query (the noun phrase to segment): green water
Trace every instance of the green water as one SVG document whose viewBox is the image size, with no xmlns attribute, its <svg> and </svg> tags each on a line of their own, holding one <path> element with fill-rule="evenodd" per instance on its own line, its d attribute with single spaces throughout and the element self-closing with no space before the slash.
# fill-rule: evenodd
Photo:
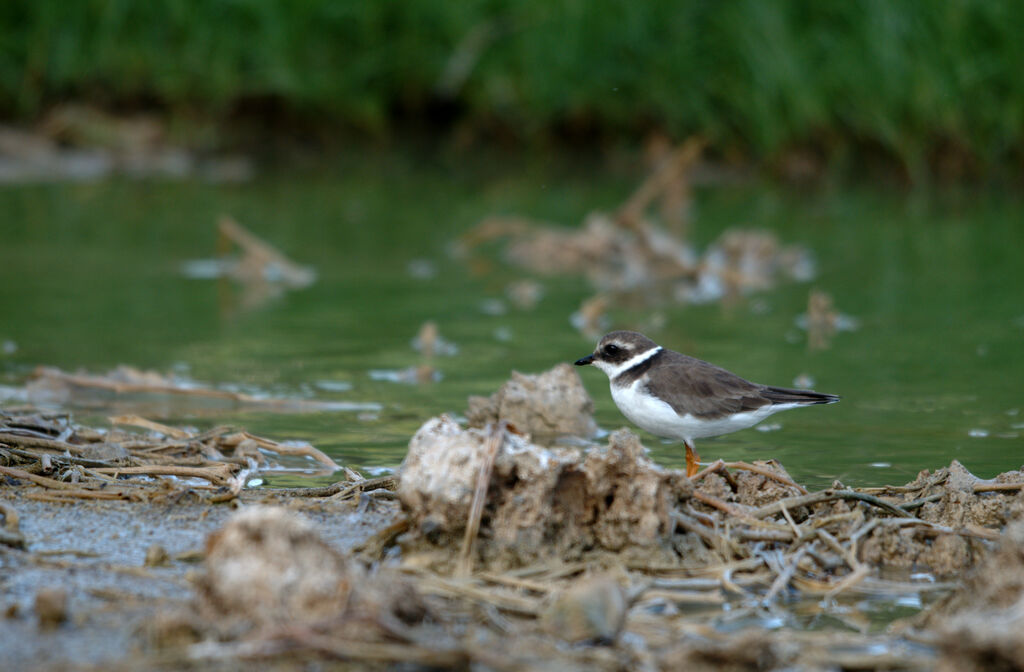
<svg viewBox="0 0 1024 672">
<path fill-rule="evenodd" d="M 447 252 L 457 235 L 489 214 L 516 214 L 575 225 L 592 209 L 611 209 L 628 195 L 639 176 L 622 166 L 612 170 L 534 159 L 492 161 L 470 166 L 390 156 L 369 161 L 339 160 L 329 166 L 277 172 L 240 186 L 126 181 L 0 188 L 0 341 L 13 341 L 17 350 L 0 355 L 0 384 L 17 385 L 39 364 L 100 372 L 122 363 L 281 395 L 382 404 L 381 411 L 283 414 L 228 409 L 212 416 L 170 412 L 165 420 L 208 425 L 231 422 L 274 438 L 308 440 L 346 464 L 365 469 L 398 465 L 410 435 L 432 414 L 464 411 L 467 394 L 490 394 L 514 369 L 533 373 L 588 353 L 594 344 L 570 327 L 569 316 L 590 292 L 578 278 L 540 278 L 546 293 L 534 310 L 518 309 L 505 299 L 505 286 L 525 275 L 491 255 L 471 267 Z M 813 377 L 817 389 L 842 395 L 842 404 L 791 411 L 771 418 L 775 431 L 748 430 L 697 444 L 704 459 L 779 458 L 799 480 L 821 487 L 838 478 L 851 485 L 907 482 L 921 469 L 942 467 L 956 458 L 981 477 L 1020 467 L 1024 459 L 1024 201 L 995 192 L 919 194 L 856 188 L 799 193 L 771 185 L 703 187 L 695 195 L 695 240 L 701 248 L 731 225 L 773 229 L 783 242 L 805 244 L 818 260 L 819 275 L 811 284 L 786 283 L 732 306 L 671 306 L 663 309 L 664 327 L 648 332 L 654 339 L 762 382 L 789 386 L 800 373 Z M 247 312 L 236 309 L 238 289 L 225 281 L 185 278 L 182 263 L 216 256 L 216 219 L 227 212 L 299 262 L 315 267 L 319 281 Z M 460 348 L 457 355 L 435 360 L 443 377 L 437 384 L 413 385 L 372 379 L 371 370 L 407 368 L 422 361 L 409 342 L 427 319 Z M 860 320 L 859 330 L 839 334 L 826 351 L 809 352 L 794 318 L 804 311 L 811 286 L 831 293 L 839 310 Z M 601 372 L 580 371 L 597 405 L 597 422 L 608 430 L 627 424 L 614 407 Z M 657 460 L 681 466 L 679 448 L 644 434 Z M 650 323 L 650 312 L 622 309 L 611 313 L 614 328 Z M 429 260 L 437 274 L 422 280 L 407 271 L 411 260 Z M 492 315 L 481 306 L 493 298 L 504 302 L 506 313 Z M 102 412 L 79 410 L 79 419 Z"/>
</svg>

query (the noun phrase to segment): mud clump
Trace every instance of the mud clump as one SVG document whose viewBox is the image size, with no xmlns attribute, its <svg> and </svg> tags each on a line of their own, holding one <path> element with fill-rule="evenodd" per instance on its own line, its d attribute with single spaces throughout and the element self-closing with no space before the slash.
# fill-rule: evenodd
<svg viewBox="0 0 1024 672">
<path fill-rule="evenodd" d="M 937 669 L 944 672 L 980 672 L 984 670 L 1024 670 L 1024 520 L 1018 520 L 1007 526 L 996 551 L 972 572 L 955 592 L 923 615 L 919 622 L 935 632 L 938 646 L 942 652 Z"/>
<path fill-rule="evenodd" d="M 282 508 L 259 506 L 245 509 L 231 518 L 225 527 L 211 535 L 207 542 L 206 572 L 199 581 L 198 594 L 202 611 L 212 620 L 227 618 L 253 625 L 276 623 L 317 621 L 344 611 L 352 589 L 352 572 L 346 560 L 321 539 L 311 524 Z"/>
<path fill-rule="evenodd" d="M 321 538 L 312 524 L 285 508 L 261 505 L 242 510 L 208 538 L 204 574 L 196 581 L 195 609 L 166 613 L 150 625 L 149 636 L 157 646 L 175 646 L 213 637 L 224 642 L 282 639 L 290 643 L 270 645 L 284 649 L 297 645 L 289 639 L 296 632 L 317 632 L 344 639 L 368 643 L 386 640 L 395 633 L 420 624 L 432 613 L 411 582 L 393 569 L 368 570 L 362 563 L 335 550 Z"/>
<path fill-rule="evenodd" d="M 593 418 L 594 405 L 575 370 L 564 362 L 541 374 L 531 375 L 512 372 L 511 379 L 490 397 L 472 396 L 468 399 L 467 417 L 469 426 L 480 428 L 500 420 L 507 421 L 520 431 L 536 437 L 548 437 L 561 435 L 592 436 L 597 428 Z"/>
<path fill-rule="evenodd" d="M 1024 481 L 1024 472 L 1006 472 L 989 481 L 979 479 L 955 460 L 947 467 L 931 472 L 927 470 L 921 472 L 915 481 L 899 488 L 887 489 L 899 492 L 900 504 L 912 506 L 920 520 L 933 525 L 879 525 L 866 536 L 861 547 L 861 560 L 873 565 L 909 569 L 925 569 L 941 576 L 951 576 L 970 568 L 990 553 L 989 543 L 997 531 L 1024 514 L 1024 499 L 1011 488 Z M 1010 491 L 1000 491 L 1000 487 L 1007 487 Z"/>
<path fill-rule="evenodd" d="M 444 547 L 464 533 L 478 476 L 491 441 L 500 442 L 493 466 L 480 535 L 480 554 L 490 565 L 513 566 L 541 557 L 578 558 L 586 551 L 601 550 L 642 557 L 649 561 L 662 554 L 675 560 L 670 542 L 674 527 L 670 514 L 679 500 L 688 498 L 692 486 L 681 472 L 663 469 L 648 458 L 637 437 L 625 429 L 612 434 L 606 446 L 597 447 L 585 455 L 576 449 L 546 449 L 507 429 L 464 428 L 445 416 L 428 421 L 412 439 L 406 460 L 401 467 L 398 494 L 413 524 L 402 544 L 406 554 Z"/>
</svg>

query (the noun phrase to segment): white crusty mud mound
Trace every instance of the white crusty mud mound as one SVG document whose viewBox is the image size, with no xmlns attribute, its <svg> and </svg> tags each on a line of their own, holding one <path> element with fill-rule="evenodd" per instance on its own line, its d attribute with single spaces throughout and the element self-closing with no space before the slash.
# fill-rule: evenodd
<svg viewBox="0 0 1024 672">
<path fill-rule="evenodd" d="M 608 445 L 596 448 L 585 454 L 577 449 L 549 449 L 531 443 L 526 437 L 504 429 L 464 428 L 447 416 L 430 419 L 414 436 L 399 473 L 398 494 L 413 524 L 402 544 L 408 554 L 435 548 L 455 548 L 465 529 L 478 476 L 490 439 L 501 441 L 491 475 L 478 543 L 481 559 L 500 565 L 516 565 L 549 555 L 569 559 L 594 550 L 641 554 L 649 560 L 660 550 L 674 554 L 669 547 L 673 525 L 670 513 L 679 499 L 688 497 L 692 486 L 681 472 L 662 468 L 649 459 L 637 437 L 625 429 L 611 435 Z"/>
<path fill-rule="evenodd" d="M 484 427 L 490 423 L 503 420 L 511 424 L 519 431 L 535 437 L 570 435 L 589 437 L 594 435 L 597 429 L 593 416 L 594 406 L 575 369 L 570 364 L 562 363 L 541 374 L 529 375 L 513 371 L 510 379 L 495 393 L 489 397 L 473 396 L 468 399 L 467 419 L 470 427 Z"/>
<path fill-rule="evenodd" d="M 281 507 L 256 506 L 247 508 L 234 515 L 222 529 L 210 535 L 207 541 L 205 572 L 197 585 L 201 608 L 209 617 L 235 619 L 254 625 L 276 623 L 313 622 L 339 614 L 345 610 L 352 588 L 352 573 L 345 558 L 323 541 L 310 522 Z"/>
</svg>

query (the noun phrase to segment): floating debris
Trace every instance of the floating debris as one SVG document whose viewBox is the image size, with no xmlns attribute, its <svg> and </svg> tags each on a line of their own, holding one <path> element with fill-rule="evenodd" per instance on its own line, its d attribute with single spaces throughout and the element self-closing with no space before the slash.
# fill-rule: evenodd
<svg viewBox="0 0 1024 672">
<path fill-rule="evenodd" d="M 480 312 L 486 315 L 495 316 L 500 316 L 507 313 L 507 307 L 505 303 L 499 299 L 492 299 L 494 298 L 482 301 L 479 306 Z"/>
<path fill-rule="evenodd" d="M 332 392 L 347 392 L 352 390 L 352 383 L 347 381 L 327 380 L 314 381 L 314 385 L 321 390 Z"/>
<path fill-rule="evenodd" d="M 222 216 L 218 223 L 219 240 L 218 245 L 222 252 L 221 258 L 212 260 L 191 260 L 184 263 L 181 270 L 185 276 L 197 279 L 229 278 L 243 287 L 243 292 L 238 307 L 244 310 L 254 309 L 290 290 L 306 288 L 316 281 L 315 269 L 295 263 L 274 247 L 254 234 L 230 217 Z M 227 256 L 232 248 L 236 248 L 241 252 L 236 256 Z"/>
<path fill-rule="evenodd" d="M 155 415 L 222 412 L 224 403 L 270 411 L 295 413 L 302 412 L 332 412 L 379 411 L 383 405 L 373 402 L 356 402 L 291 398 L 280 398 L 215 387 L 176 375 L 169 376 L 153 371 L 142 370 L 125 365 L 121 365 L 105 374 L 68 373 L 54 367 L 37 367 L 25 387 L 25 399 L 34 404 L 53 404 L 110 409 Z"/>
<path fill-rule="evenodd" d="M 442 373 L 426 362 L 403 369 L 373 369 L 367 373 L 372 380 L 404 384 L 426 384 L 440 382 L 443 378 Z"/>
<path fill-rule="evenodd" d="M 807 313 L 797 316 L 796 325 L 808 332 L 808 349 L 813 350 L 825 349 L 829 347 L 831 339 L 840 331 L 852 331 L 859 328 L 859 322 L 856 318 L 840 313 L 835 310 L 832 297 L 827 293 L 817 290 L 813 290 L 809 293 Z"/>
<path fill-rule="evenodd" d="M 533 310 L 544 295 L 544 286 L 540 283 L 534 280 L 528 279 L 524 279 L 512 283 L 507 286 L 505 292 L 509 300 L 518 308 L 525 310 Z"/>
<path fill-rule="evenodd" d="M 117 175 L 139 178 L 179 179 L 196 177 L 212 182 L 243 182 L 251 179 L 255 171 L 252 163 L 247 157 L 235 155 L 203 157 L 188 149 L 170 144 L 165 122 L 155 116 L 142 114 L 116 116 L 96 108 L 80 105 L 58 105 L 51 111 L 37 128 L 32 130 L 0 125 L 0 182 L 13 183 L 62 181 L 93 181 Z"/>
<path fill-rule="evenodd" d="M 773 233 L 762 230 L 731 229 L 724 232 L 701 254 L 685 240 L 690 228 L 688 220 L 689 175 L 700 156 L 703 143 L 695 138 L 670 151 L 659 152 L 655 170 L 614 214 L 591 212 L 577 229 L 559 227 L 518 217 L 489 217 L 461 237 L 455 246 L 455 255 L 464 258 L 484 244 L 501 239 L 507 240 L 503 254 L 509 263 L 542 275 L 577 274 L 585 276 L 596 292 L 571 319 L 574 326 L 592 336 L 607 330 L 596 323 L 609 306 L 629 302 L 655 306 L 667 303 L 703 303 L 726 300 L 774 286 L 782 278 L 805 282 L 815 277 L 815 263 L 804 247 L 782 245 Z M 645 216 L 648 209 L 660 202 L 664 228 Z M 530 291 L 517 290 L 526 295 L 513 302 L 532 300 Z M 471 257 L 467 263 L 477 265 Z"/>
<path fill-rule="evenodd" d="M 422 354 L 427 359 L 437 356 L 453 356 L 458 354 L 458 348 L 455 344 L 448 341 L 441 337 L 439 329 L 436 323 L 432 321 L 427 321 L 421 327 L 417 335 L 413 340 L 411 344 L 413 348 Z"/>
<path fill-rule="evenodd" d="M 800 389 L 813 389 L 816 383 L 816 379 L 808 373 L 802 373 L 793 378 L 793 387 Z"/>
<path fill-rule="evenodd" d="M 413 259 L 407 265 L 406 269 L 409 276 L 415 279 L 424 280 L 433 279 L 437 274 L 437 268 L 435 263 L 428 259 Z"/>
<path fill-rule="evenodd" d="M 612 302 L 608 295 L 598 294 L 583 301 L 579 309 L 570 316 L 570 324 L 588 338 L 595 339 L 608 331 L 610 321 L 606 313 Z"/>
</svg>

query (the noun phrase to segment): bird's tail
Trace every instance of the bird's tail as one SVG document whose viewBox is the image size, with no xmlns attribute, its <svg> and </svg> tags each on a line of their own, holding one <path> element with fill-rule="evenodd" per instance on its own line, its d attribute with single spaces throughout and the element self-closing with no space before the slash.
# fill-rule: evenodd
<svg viewBox="0 0 1024 672">
<path fill-rule="evenodd" d="M 792 403 L 809 405 L 818 404 L 829 404 L 838 402 L 841 398 L 837 395 L 815 392 L 816 391 L 774 387 L 766 387 L 762 394 L 773 403 L 778 404 Z"/>
</svg>

